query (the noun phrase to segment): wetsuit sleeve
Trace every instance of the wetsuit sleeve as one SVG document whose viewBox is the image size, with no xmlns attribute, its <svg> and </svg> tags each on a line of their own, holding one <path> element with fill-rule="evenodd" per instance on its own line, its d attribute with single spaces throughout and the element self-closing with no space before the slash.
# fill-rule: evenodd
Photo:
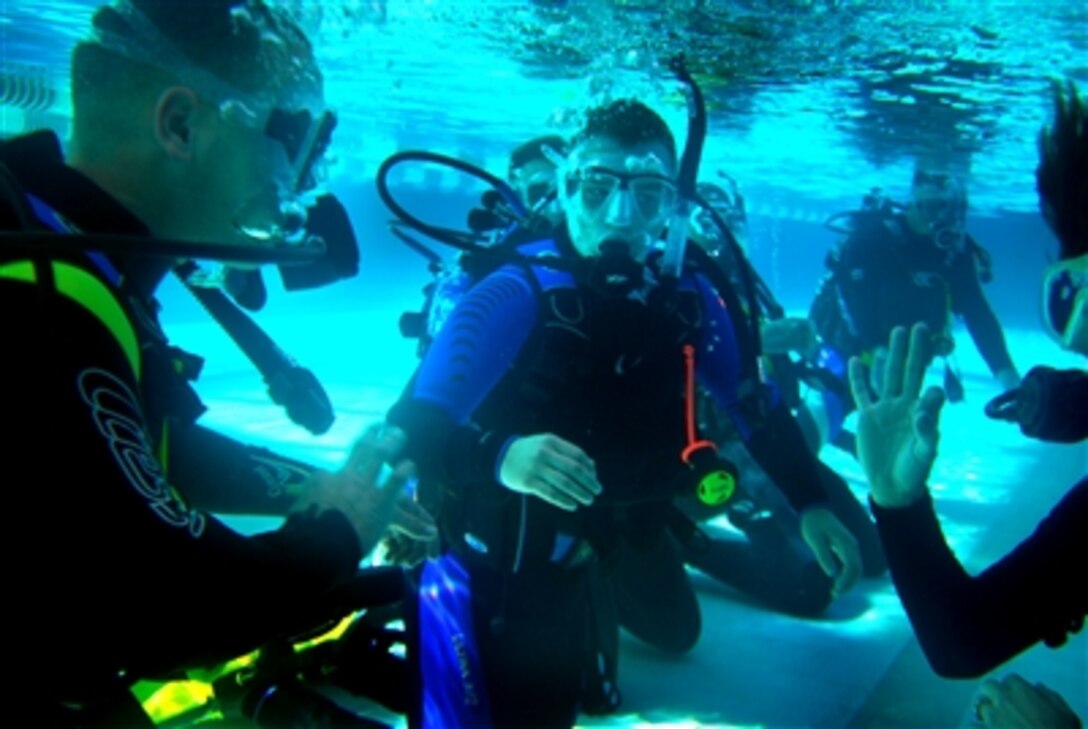
<svg viewBox="0 0 1088 729">
<path fill-rule="evenodd" d="M 953 311 L 963 316 L 970 334 L 992 373 L 997 373 L 1007 369 L 1015 369 L 1009 353 L 1003 331 L 984 293 L 976 271 L 973 256 L 969 253 L 956 257 L 951 273 Z"/>
<path fill-rule="evenodd" d="M 309 477 L 315 470 L 313 466 L 279 455 L 268 450 L 244 444 L 203 426 L 194 425 L 172 429 L 171 434 L 170 478 L 193 507 L 221 514 L 286 515 L 304 489 Z M 200 458 L 186 457 L 195 453 L 201 454 Z"/>
<path fill-rule="evenodd" d="M 975 577 L 966 573 L 945 540 L 929 496 L 906 508 L 887 509 L 871 504 L 887 557 L 890 572 L 913 628 L 932 668 L 942 677 L 979 677 L 1041 640 L 1053 648 L 1063 643 L 1069 633 L 1079 630 L 1088 611 L 1088 582 L 1074 569 L 1088 552 L 1088 479 L 1082 479 L 1059 503 L 1029 537 L 1010 553 Z"/>
<path fill-rule="evenodd" d="M 516 434 L 486 431 L 471 423 L 471 416 L 507 372 L 530 335 L 537 321 L 537 298 L 527 271 L 509 265 L 492 274 L 471 289 L 457 305 L 427 353 L 406 391 L 388 415 L 388 421 L 402 428 L 409 435 L 405 455 L 416 463 L 421 477 L 453 484 L 495 480 L 497 464 L 506 446 Z"/>
<path fill-rule="evenodd" d="M 751 454 L 798 511 L 827 501 L 816 458 L 806 446 L 802 432 L 789 409 L 777 392 L 770 385 L 760 385 L 768 390 L 751 396 L 750 400 L 762 399 L 766 413 L 756 413 L 745 407 L 741 395 L 742 373 L 737 336 L 725 304 L 705 279 L 698 276 L 696 285 L 701 297 L 704 323 L 697 366 L 700 382 L 732 420 Z"/>
<path fill-rule="evenodd" d="M 279 530 L 247 538 L 185 502 L 167 479 L 156 445 L 162 438 L 145 418 L 148 404 L 139 384 L 141 359 L 134 331 L 104 284 L 74 265 L 64 269 L 68 290 L 62 294 L 60 269 L 47 263 L 39 267 L 38 282 L 0 278 L 0 303 L 8 313 L 8 345 L 0 370 L 10 387 L 4 414 L 21 425 L 5 436 L 4 451 L 13 484 L 13 513 L 41 521 L 34 528 L 35 556 L 16 578 L 28 617 L 23 627 L 51 645 L 39 648 L 48 655 L 68 654 L 66 672 L 79 673 L 79 664 L 124 667 L 137 675 L 228 659 L 250 650 L 283 633 L 299 630 L 323 594 L 356 572 L 361 556 L 359 543 L 346 518 L 338 512 L 291 516 Z M 175 453 L 175 458 L 202 459 L 198 453 Z"/>
</svg>

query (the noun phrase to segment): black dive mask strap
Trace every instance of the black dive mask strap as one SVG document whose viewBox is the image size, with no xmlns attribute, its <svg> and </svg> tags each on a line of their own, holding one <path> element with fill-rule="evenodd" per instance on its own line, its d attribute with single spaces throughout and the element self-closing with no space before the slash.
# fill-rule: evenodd
<svg viewBox="0 0 1088 729">
<path fill-rule="evenodd" d="M 294 363 L 257 324 L 239 308 L 220 290 L 198 287 L 188 282 L 187 278 L 195 268 L 195 264 L 189 263 L 176 268 L 175 272 L 185 286 L 223 328 L 258 369 L 268 385 L 272 400 L 285 408 L 290 419 L 318 436 L 328 431 L 336 418 L 326 392 L 311 371 Z"/>
</svg>

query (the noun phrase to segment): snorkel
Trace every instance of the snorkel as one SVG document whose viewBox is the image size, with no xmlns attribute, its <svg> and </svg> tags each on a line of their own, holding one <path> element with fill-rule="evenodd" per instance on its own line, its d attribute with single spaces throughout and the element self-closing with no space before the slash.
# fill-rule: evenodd
<svg viewBox="0 0 1088 729">
<path fill-rule="evenodd" d="M 677 180 L 679 198 L 674 215 L 669 224 L 662 261 L 662 273 L 677 281 L 682 273 L 687 253 L 687 242 L 691 213 L 696 206 L 703 208 L 718 227 L 738 266 L 744 286 L 744 297 L 749 303 L 748 309 L 751 347 L 757 355 L 761 350 L 759 310 L 761 304 L 771 318 L 780 318 L 784 312 L 767 287 L 752 268 L 743 250 L 729 226 L 716 209 L 698 193 L 697 181 L 703 148 L 708 130 L 707 115 L 704 97 L 696 81 L 687 70 L 681 54 L 671 59 L 670 68 L 676 76 L 688 89 L 688 131 Z M 715 276 L 721 269 L 701 247 L 695 246 L 692 253 L 703 264 L 701 268 L 723 294 L 730 287 L 724 277 Z"/>
<path fill-rule="evenodd" d="M 670 60 L 670 69 L 688 89 L 688 131 L 677 177 L 678 201 L 673 215 L 669 223 L 662 263 L 662 274 L 678 280 L 682 274 L 686 250 L 690 217 L 697 198 L 697 178 L 708 127 L 705 103 L 701 90 L 686 68 L 682 55 L 676 55 Z"/>
</svg>

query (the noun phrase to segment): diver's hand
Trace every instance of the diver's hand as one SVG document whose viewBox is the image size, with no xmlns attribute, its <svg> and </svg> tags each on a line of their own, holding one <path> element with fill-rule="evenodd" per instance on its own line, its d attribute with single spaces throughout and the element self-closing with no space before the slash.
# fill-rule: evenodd
<svg viewBox="0 0 1088 729">
<path fill-rule="evenodd" d="M 404 566 L 412 567 L 427 559 L 438 555 L 439 533 L 433 518 L 430 513 L 406 493 L 402 493 L 397 502 L 388 534 L 383 543 L 385 548 L 384 558 L 386 562 Z"/>
<path fill-rule="evenodd" d="M 423 540 L 410 538 L 401 533 L 390 533 L 383 542 L 384 550 L 383 561 L 388 564 L 406 567 L 414 567 L 425 560 L 435 558 L 439 555 L 440 540 L 436 537 Z"/>
<path fill-rule="evenodd" d="M 858 406 L 857 447 L 859 460 L 870 484 L 872 498 L 880 506 L 889 508 L 909 506 L 926 494 L 926 483 L 936 457 L 939 415 L 945 399 L 943 391 L 935 386 L 918 398 L 927 363 L 928 326 L 920 323 L 913 327 L 908 351 L 906 329 L 900 326 L 893 330 L 879 399 L 873 402 L 866 384 L 865 368 L 857 358 L 850 358 L 849 377 L 853 396 Z"/>
<path fill-rule="evenodd" d="M 404 445 L 404 434 L 398 429 L 379 425 L 369 428 L 355 445 L 345 466 L 337 472 L 318 471 L 313 475 L 309 486 L 291 511 L 303 512 L 315 509 L 320 513 L 330 509 L 339 511 L 345 515 L 355 532 L 364 555 L 372 551 L 392 521 L 405 484 L 414 476 L 414 465 L 408 461 L 401 462 L 384 481 L 380 477 L 382 465 L 394 458 Z"/>
<path fill-rule="evenodd" d="M 389 527 L 392 534 L 398 534 L 411 539 L 423 541 L 434 539 L 438 537 L 438 530 L 432 515 L 406 492 L 402 492 L 396 501 L 392 520 Z"/>
<path fill-rule="evenodd" d="M 975 704 L 975 715 L 979 726 L 1013 729 L 1081 729 L 1081 722 L 1061 696 L 1041 683 L 1030 684 L 1017 674 L 1011 674 L 1000 681 L 989 679 L 980 686 L 980 695 Z"/>
<path fill-rule="evenodd" d="M 573 511 L 580 505 L 589 505 L 603 489 L 597 479 L 595 465 L 586 453 L 577 446 L 553 434 L 539 434 L 515 439 L 507 449 L 499 468 L 499 479 L 504 486 L 516 492 L 534 495 L 564 510 Z"/>
<path fill-rule="evenodd" d="M 805 510 L 801 517 L 801 534 L 805 541 L 813 551 L 822 570 L 833 579 L 832 594 L 836 598 L 850 591 L 858 581 L 862 570 L 861 556 L 857 540 L 830 510 L 820 505 Z"/>
</svg>

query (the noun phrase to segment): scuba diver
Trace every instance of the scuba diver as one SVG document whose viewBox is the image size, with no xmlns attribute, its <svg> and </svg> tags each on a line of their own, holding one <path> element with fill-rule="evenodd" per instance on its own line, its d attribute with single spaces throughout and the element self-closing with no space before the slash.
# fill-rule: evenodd
<svg viewBox="0 0 1088 729">
<path fill-rule="evenodd" d="M 689 226 L 689 233 L 692 239 L 705 249 L 711 257 L 717 258 L 732 255 L 728 238 L 718 225 L 710 211 L 716 211 L 744 253 L 748 254 L 748 223 L 745 200 L 736 179 L 720 170 L 717 175 L 720 182 L 698 182 L 696 188 L 698 194 L 708 207 L 697 207 L 692 210 Z"/>
<path fill-rule="evenodd" d="M 700 633 L 697 601 L 664 519 L 676 494 L 696 492 L 719 504 L 732 493 L 736 472 L 698 432 L 694 408 L 698 382 L 734 420 L 743 440 L 800 515 L 802 536 L 840 593 L 850 589 L 861 571 L 856 540 L 829 509 L 815 461 L 790 413 L 758 377 L 736 327 L 745 325 L 728 282 L 684 257 L 687 219 L 677 180 L 694 195 L 694 174 L 677 174 L 692 164 L 677 159 L 673 137 L 659 116 L 634 100 L 591 110 L 560 172 L 558 192 L 566 223 L 546 238 L 518 246 L 518 257 L 475 284 L 455 306 L 387 420 L 407 434 L 404 454 L 420 468 L 419 496 L 440 524 L 440 556 L 422 566 L 413 632 L 422 694 L 412 723 L 425 726 L 570 726 L 576 717 L 585 684 L 601 668 L 598 646 L 616 638 L 617 625 L 599 622 L 598 605 L 613 598 L 597 592 L 618 549 L 637 551 L 643 584 L 653 583 L 659 611 L 675 616 L 665 640 L 678 650 L 690 649 Z M 657 251 L 657 238 L 670 226 L 673 246 Z"/>
<path fill-rule="evenodd" d="M 557 205 L 549 204 L 555 202 L 558 183 L 556 177 L 558 164 L 566 155 L 566 142 L 561 136 L 552 134 L 532 139 L 515 148 L 510 154 L 507 179 L 511 187 L 529 210 L 538 212 L 547 211 L 550 218 L 561 214 Z"/>
<path fill-rule="evenodd" d="M 692 495 L 678 495 L 668 519 L 671 539 L 683 562 L 768 608 L 801 617 L 813 617 L 824 612 L 832 602 L 834 582 L 823 571 L 802 536 L 798 515 L 746 448 L 730 419 L 717 408 L 709 391 L 698 388 L 698 427 L 736 467 L 739 475 L 735 494 L 723 504 L 710 505 Z M 657 585 L 643 579 L 643 568 L 636 551 L 616 550 L 608 575 L 608 586 L 614 598 L 616 615 L 604 614 L 603 620 L 615 620 L 646 642 L 671 653 L 679 649 L 658 626 L 673 624 L 677 617 L 666 612 L 655 615 L 643 606 L 654 604 Z M 764 369 L 787 404 L 794 408 L 799 401 L 796 380 L 811 376 L 809 367 L 786 357 L 792 351 L 803 357 L 810 343 L 792 332 L 807 331 L 807 320 L 767 316 L 760 320 Z M 816 463 L 831 509 L 858 541 L 864 578 L 878 577 L 887 570 L 876 529 L 864 506 L 854 496 L 845 480 L 822 462 Z M 712 260 L 738 289 L 743 285 L 736 255 L 707 209 L 697 208 L 691 217 L 691 240 L 706 250 Z M 698 196 L 727 226 L 739 243 L 746 239 L 747 225 L 743 198 L 733 178 L 718 174 L 728 182 L 726 187 L 704 182 L 697 184 Z M 586 686 L 582 709 L 588 713 L 609 713 L 618 707 L 619 698 L 616 683 L 618 643 L 606 643 L 602 648 L 604 671 Z M 746 539 L 720 534 L 709 522 L 723 515 Z"/>
<path fill-rule="evenodd" d="M 511 237 L 520 240 L 542 235 L 561 220 L 562 213 L 558 206 L 556 173 L 558 162 L 565 156 L 566 142 L 561 136 L 552 134 L 534 138 L 518 146 L 510 153 L 506 180 L 517 201 L 514 206 L 496 189 L 489 189 L 482 196 L 480 205 L 469 212 L 468 227 L 476 233 L 490 235 L 488 244 L 501 243 L 511 244 Z"/>
<path fill-rule="evenodd" d="M 830 605 L 832 582 L 823 574 L 800 535 L 797 517 L 777 488 L 743 447 L 739 434 L 704 390 L 700 392 L 700 428 L 737 466 L 741 475 L 737 495 L 721 508 L 710 508 L 693 498 L 677 499 L 678 509 L 689 519 L 700 525 L 724 513 L 732 524 L 746 535 L 747 541 L 711 538 L 677 522 L 676 534 L 687 538 L 679 540 L 686 563 L 776 610 L 803 617 L 819 615 Z M 800 405 L 799 383 L 816 376 L 809 361 L 820 344 L 808 319 L 783 316 L 779 308 L 760 320 L 762 363 L 767 375 L 790 408 Z M 877 577 L 887 569 L 874 526 L 863 505 L 853 496 L 845 480 L 822 462 L 817 464 L 835 514 L 858 540 L 865 577 Z M 697 187 L 700 199 L 719 215 L 742 248 L 746 251 L 747 221 L 744 198 L 735 179 L 719 171 L 720 184 L 701 181 Z M 698 208 L 691 216 L 691 240 L 705 249 L 737 288 L 741 287 L 741 268 L 722 231 L 705 208 Z"/>
<path fill-rule="evenodd" d="M 738 290 L 744 285 L 740 275 L 741 268 L 724 234 L 711 214 L 710 209 L 718 214 L 746 257 L 748 253 L 748 222 L 744 197 L 736 180 L 724 172 L 718 171 L 719 182 L 699 182 L 697 186 L 698 196 L 708 204 L 706 208 L 700 206 L 693 209 L 689 225 L 690 239 L 704 249 L 727 273 Z M 777 316 L 765 318 L 761 325 L 762 354 L 767 355 L 783 355 L 794 353 L 806 361 L 814 360 L 820 344 L 813 324 L 806 318 Z"/>
<path fill-rule="evenodd" d="M 869 482 L 872 506 L 887 553 L 892 578 L 920 644 L 932 668 L 942 677 L 981 677 L 1040 641 L 1054 649 L 1082 628 L 1088 612 L 1088 587 L 1081 566 L 1088 551 L 1088 477 L 1081 476 L 1033 532 L 1002 558 L 975 575 L 966 572 L 946 543 L 927 483 L 937 452 L 939 415 L 946 396 L 938 387 L 920 392 L 933 339 L 924 322 L 910 330 L 897 326 L 890 336 L 887 375 L 875 398 L 870 393 L 864 365 L 857 357 L 849 362 L 850 380 L 859 409 L 857 440 L 860 461 Z M 1071 81 L 1067 88 L 1056 84 L 1054 119 L 1041 132 L 1036 179 L 1041 213 L 1060 243 L 1060 259 L 1045 270 L 1042 281 L 1044 327 L 1064 349 L 1088 356 L 1088 109 Z M 1083 368 L 1062 370 L 1041 366 L 1031 369 L 1018 388 L 994 399 L 986 408 L 989 416 L 1018 424 L 1026 435 L 1051 442 L 1078 443 L 1088 437 L 1088 375 Z M 987 680 L 975 708 L 976 719 L 984 726 L 1080 726 L 1081 722 L 1058 695 L 1039 684 L 1033 686 L 1014 674 L 1000 682 Z"/>
<path fill-rule="evenodd" d="M 827 257 L 828 272 L 813 301 L 809 315 L 823 343 L 816 364 L 835 373 L 844 385 L 847 359 L 859 355 L 879 378 L 891 329 L 925 321 L 934 340 L 930 352 L 945 359 L 945 386 L 954 402 L 963 399 L 963 390 L 958 375 L 948 361 L 955 345 L 951 330 L 952 314 L 963 317 L 971 336 L 1001 388 L 1006 391 L 1016 388 L 1020 378 L 1009 354 L 1002 329 L 979 284 L 992 278 L 988 253 L 966 232 L 967 194 L 962 180 L 919 162 L 912 180 L 910 203 L 904 208 L 888 200 L 878 189 L 866 196 L 861 210 L 832 217 L 827 226 L 845 237 Z M 852 449 L 841 425 L 855 406 L 848 390 L 843 386 L 812 389 L 799 415 L 810 443 L 817 450 L 827 442 L 839 442 Z"/>
<path fill-rule="evenodd" d="M 150 721 L 130 689 L 138 680 L 173 678 L 188 669 L 219 663 L 274 641 L 311 630 L 350 610 L 340 597 L 370 590 L 370 577 L 378 577 L 382 593 L 404 589 L 400 572 L 359 572 L 359 564 L 404 507 L 400 497 L 412 467 L 396 457 L 403 436 L 387 429 L 367 430 L 340 471 L 325 472 L 242 445 L 195 425 L 204 408 L 191 385 L 202 360 L 172 347 L 158 323 L 155 289 L 172 268 L 197 259 L 225 261 L 242 268 L 268 262 L 321 268 L 324 245 L 309 233 L 301 200 L 310 189 L 336 120 L 323 104 L 322 79 L 308 39 L 286 15 L 258 0 L 226 0 L 192 5 L 158 0 L 118 0 L 95 11 L 90 36 L 77 44 L 72 55 L 73 129 L 67 161 L 56 136 L 47 130 L 25 134 L 0 144 L 0 288 L 10 333 L 2 372 L 12 388 L 5 411 L 15 424 L 4 439 L 14 513 L 35 520 L 31 539 L 42 546 L 15 562 L 9 585 L 21 634 L 15 641 L 16 693 L 30 697 L 22 713 L 32 724 L 54 726 L 150 726 Z M 279 503 L 287 518 L 279 529 L 248 537 L 236 533 L 208 512 L 215 500 Z M 386 477 L 379 470 L 388 461 L 396 466 Z M 269 386 L 290 392 L 289 381 Z"/>
</svg>

